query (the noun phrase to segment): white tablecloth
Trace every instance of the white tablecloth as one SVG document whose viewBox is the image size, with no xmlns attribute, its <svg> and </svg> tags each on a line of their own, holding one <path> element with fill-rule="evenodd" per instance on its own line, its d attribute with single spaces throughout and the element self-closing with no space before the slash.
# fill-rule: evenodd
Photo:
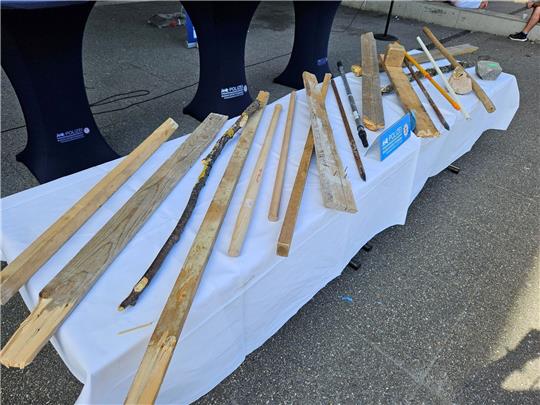
<svg viewBox="0 0 540 405">
<path fill-rule="evenodd" d="M 450 110 L 442 97 L 430 90 L 451 126 L 451 132 L 443 130 L 427 103 L 426 108 L 443 135 L 435 139 L 419 139 L 413 136 L 383 163 L 368 157 L 363 159 L 368 181 L 363 183 L 359 178 L 332 91 L 327 95 L 327 106 L 337 145 L 351 182 L 358 207 L 356 215 L 323 208 L 316 165 L 312 161 L 290 255 L 287 259 L 274 254 L 282 222 L 273 223 L 266 220 L 286 114 L 282 113 L 265 172 L 259 197 L 241 256 L 233 259 L 226 254 L 235 220 L 270 119 L 272 106 L 267 107 L 183 332 L 158 397 L 158 403 L 188 403 L 205 394 L 240 365 L 245 356 L 261 345 L 333 278 L 338 276 L 354 254 L 375 235 L 390 226 L 404 223 L 409 206 L 429 177 L 435 175 L 468 150 L 486 129 L 506 129 L 520 104 L 518 88 L 514 76 L 502 74 L 496 82 L 480 81 L 498 110 L 489 115 L 473 94 L 461 98 L 472 119 L 466 122 L 459 112 Z M 228 145 L 216 164 L 181 240 L 168 257 L 159 273 L 136 306 L 120 313 L 116 308 L 151 262 L 179 218 L 202 166 L 196 164 L 108 269 L 54 336 L 52 343 L 73 374 L 85 385 L 78 403 L 119 403 L 123 401 L 157 320 L 235 146 L 236 140 Z M 1 253 L 8 262 L 12 260 L 119 161 L 113 161 L 2 199 Z M 82 247 L 174 150 L 185 138 L 169 141 L 121 188 L 20 291 L 29 309 L 36 305 L 39 291 Z M 282 220 L 308 130 L 308 113 L 304 91 L 299 91 L 281 210 Z M 385 120 L 388 126 L 404 114 L 396 95 L 386 95 L 384 99 Z M 360 106 L 361 79 L 350 76 L 351 87 Z M 122 335 L 118 332 L 149 322 L 153 324 Z M 341 79 L 336 78 L 345 107 L 349 111 Z M 278 100 L 287 112 L 287 97 Z"/>
</svg>

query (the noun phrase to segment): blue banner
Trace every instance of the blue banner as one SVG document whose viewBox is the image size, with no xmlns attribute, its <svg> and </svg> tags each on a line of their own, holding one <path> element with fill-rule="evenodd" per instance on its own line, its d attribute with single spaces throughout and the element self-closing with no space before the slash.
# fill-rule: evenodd
<svg viewBox="0 0 540 405">
<path fill-rule="evenodd" d="M 409 138 L 415 126 L 415 119 L 413 113 L 408 113 L 381 134 L 379 138 L 380 156 L 381 161 L 390 155 Z"/>
</svg>

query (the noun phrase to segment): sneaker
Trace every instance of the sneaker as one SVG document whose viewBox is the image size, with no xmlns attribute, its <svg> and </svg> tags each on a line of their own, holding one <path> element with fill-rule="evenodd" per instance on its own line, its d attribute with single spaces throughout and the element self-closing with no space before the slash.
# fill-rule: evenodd
<svg viewBox="0 0 540 405">
<path fill-rule="evenodd" d="M 527 41 L 527 34 L 526 34 L 522 32 L 517 32 L 519 33 L 512 34 L 508 36 L 508 38 L 515 41 L 519 41 L 523 42 Z"/>
</svg>

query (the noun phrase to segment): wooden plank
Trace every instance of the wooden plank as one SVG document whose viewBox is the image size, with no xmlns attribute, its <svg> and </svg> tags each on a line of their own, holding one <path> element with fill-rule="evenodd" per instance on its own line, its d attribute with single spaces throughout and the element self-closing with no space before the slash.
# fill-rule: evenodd
<svg viewBox="0 0 540 405">
<path fill-rule="evenodd" d="M 264 141 L 254 168 L 240 209 L 237 218 L 233 232 L 228 252 L 231 257 L 239 256 L 242 248 L 257 198 L 263 176 L 264 167 L 265 167 L 268 155 L 282 108 L 281 104 L 277 104 L 274 109 L 271 121 L 268 127 Z"/>
<path fill-rule="evenodd" d="M 50 281 L 40 293 L 38 304 L 0 352 L 0 363 L 9 367 L 24 367 L 31 362 L 52 335 L 83 298 L 99 277 L 116 257 L 165 198 L 175 185 L 184 175 L 199 157 L 215 136 L 226 120 L 226 116 L 211 113 L 193 133 L 174 153 L 112 217 L 63 269 Z"/>
<path fill-rule="evenodd" d="M 303 76 L 310 113 L 311 123 L 313 134 L 322 195 L 324 205 L 329 208 L 352 213 L 357 212 L 356 204 L 353 196 L 350 182 L 347 178 L 335 144 L 334 138 L 326 110 L 324 100 L 320 91 L 317 87 L 316 77 L 312 74 L 304 71 Z"/>
<path fill-rule="evenodd" d="M 296 97 L 296 92 L 293 90 L 290 95 L 288 111 L 286 124 L 284 132 L 278 165 L 271 200 L 268 217 L 269 221 L 277 221 L 279 217 L 279 211 L 285 173 L 287 160 L 288 160 L 288 151 L 290 142 L 290 138 L 295 109 Z"/>
<path fill-rule="evenodd" d="M 249 119 L 241 135 L 226 169 L 184 263 L 170 295 L 161 314 L 148 346 L 125 401 L 126 404 L 147 404 L 155 401 L 183 327 L 203 273 L 210 256 L 246 158 L 268 99 L 268 93 L 260 91 L 258 97 L 262 107 Z"/>
<path fill-rule="evenodd" d="M 475 46 L 468 44 L 462 44 L 446 48 L 450 55 L 459 56 L 476 52 L 479 48 Z M 428 57 L 423 53 L 419 53 L 411 55 L 416 61 L 417 63 L 421 64 L 429 62 Z M 433 58 L 436 60 L 447 59 L 439 50 L 434 50 L 430 53 L 432 53 Z M 356 67 L 351 69 L 357 77 L 362 75 L 361 69 L 359 72 Z M 379 71 L 384 71 L 384 66 L 380 62 L 379 67 Z M 379 56 L 384 58 L 383 53 Z M 357 64 L 352 66 L 358 66 Z"/>
<path fill-rule="evenodd" d="M 490 113 L 494 112 L 496 109 L 493 103 L 489 97 L 484 91 L 481 87 L 471 75 L 467 72 L 465 73 L 471 78 L 473 90 L 478 98 L 482 103 L 487 111 Z M 449 52 L 435 36 L 428 27 L 423 27 L 424 32 L 438 49 L 451 64 L 456 68 L 461 66 L 457 61 L 453 55 Z M 433 57 L 433 51 L 432 54 Z"/>
<path fill-rule="evenodd" d="M 365 127 L 373 131 L 377 131 L 385 126 L 381 92 L 380 88 L 379 63 L 377 53 L 376 44 L 372 31 L 361 35 L 362 75 L 362 117 Z"/>
<path fill-rule="evenodd" d="M 54 254 L 107 200 L 158 148 L 178 128 L 178 124 L 173 120 L 169 118 L 78 201 L 33 242 L 5 268 L 0 273 L 0 304 L 5 304 Z"/>
<path fill-rule="evenodd" d="M 396 43 L 388 44 L 388 49 L 387 53 L 391 64 L 387 64 L 385 59 L 383 64 L 387 72 L 388 76 L 396 91 L 405 110 L 409 112 L 414 110 L 416 118 L 416 125 L 415 134 L 419 137 L 434 137 L 440 134 L 426 111 L 422 103 L 413 89 L 407 77 L 403 71 L 402 66 L 405 50 L 402 46 Z M 401 58 L 395 56 L 401 54 Z"/>
<path fill-rule="evenodd" d="M 305 187 L 308 172 L 314 147 L 313 132 L 310 126 L 301 158 L 297 171 L 291 194 L 287 207 L 284 219 L 277 244 L 277 254 L 284 257 L 288 256 L 300 207 L 303 194 Z M 326 99 L 329 84 L 331 80 L 331 74 L 326 74 L 321 89 L 323 99 Z"/>
<path fill-rule="evenodd" d="M 468 44 L 460 44 L 460 45 L 449 47 L 447 49 L 450 55 L 454 56 L 458 56 L 472 53 L 476 52 L 479 48 L 475 46 Z M 420 64 L 429 62 L 429 60 L 425 54 L 421 53 L 420 54 L 410 55 Z M 432 55 L 435 60 L 445 59 L 446 58 L 441 52 L 437 50 L 432 50 Z"/>
</svg>

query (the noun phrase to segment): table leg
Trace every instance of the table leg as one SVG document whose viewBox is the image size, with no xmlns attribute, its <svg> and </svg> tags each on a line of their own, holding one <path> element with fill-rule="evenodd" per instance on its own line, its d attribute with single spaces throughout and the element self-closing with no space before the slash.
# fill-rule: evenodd
<svg viewBox="0 0 540 405">
<path fill-rule="evenodd" d="M 238 115 L 251 103 L 252 99 L 249 93 L 245 72 L 245 46 L 248 28 L 252 17 L 259 3 L 258 1 L 233 2 L 219 1 L 198 2 L 194 1 L 182 1 L 182 4 L 189 15 L 197 33 L 199 50 L 200 66 L 199 84 L 193 100 L 184 108 L 183 112 L 199 120 L 203 120 L 210 112 L 225 114 L 231 117 Z"/>
<path fill-rule="evenodd" d="M 2 37 L 1 54 L 3 68 L 11 82 L 21 105 L 27 128 L 28 139 L 25 149 L 16 156 L 17 160 L 25 164 L 40 182 L 45 182 L 100 164 L 118 157 L 102 137 L 92 115 L 85 90 L 82 67 L 82 39 L 87 18 L 93 6 L 93 2 L 35 9 L 3 8 L 1 29 Z"/>
<path fill-rule="evenodd" d="M 316 76 L 318 81 L 322 81 L 325 74 L 330 72 L 328 61 L 328 46 L 331 29 L 334 18 L 341 1 L 294 1 L 295 21 L 295 33 L 292 53 L 287 66 L 281 74 L 273 80 L 273 82 L 294 88 L 300 89 L 304 87 L 302 76 L 303 71 L 308 71 Z"/>
</svg>

